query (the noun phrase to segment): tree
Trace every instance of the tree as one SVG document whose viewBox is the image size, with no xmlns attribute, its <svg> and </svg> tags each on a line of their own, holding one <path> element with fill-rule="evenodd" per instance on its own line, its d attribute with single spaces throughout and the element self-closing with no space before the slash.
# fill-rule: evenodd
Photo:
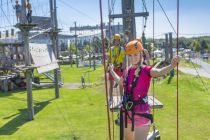
<svg viewBox="0 0 210 140">
<path fill-rule="evenodd" d="M 208 47 L 207 42 L 204 40 L 202 40 L 201 43 L 201 53 L 205 53 L 203 52 L 207 51 Z"/>
<path fill-rule="evenodd" d="M 104 45 L 105 49 L 108 49 L 109 45 L 109 41 L 107 37 L 105 37 L 104 40 Z"/>
<path fill-rule="evenodd" d="M 72 53 L 70 54 L 75 54 L 76 52 L 76 47 L 74 43 L 70 43 L 70 46 L 68 46 L 68 51 Z"/>
<path fill-rule="evenodd" d="M 95 48 L 94 48 L 96 53 L 102 52 L 102 48 L 101 39 L 98 37 L 94 37 L 94 39 L 93 44 Z"/>
<path fill-rule="evenodd" d="M 191 46 L 191 48 L 197 52 L 199 52 L 201 48 L 199 41 L 195 40 L 193 40 L 193 41 L 190 46 Z"/>
<path fill-rule="evenodd" d="M 89 54 L 89 52 L 92 53 L 93 51 L 93 47 L 89 45 L 85 45 L 84 50 L 85 54 Z"/>
</svg>

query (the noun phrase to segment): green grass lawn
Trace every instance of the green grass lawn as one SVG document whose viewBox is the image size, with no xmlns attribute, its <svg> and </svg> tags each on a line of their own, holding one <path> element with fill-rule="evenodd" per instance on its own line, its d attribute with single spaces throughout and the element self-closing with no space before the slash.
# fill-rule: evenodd
<svg viewBox="0 0 210 140">
<path fill-rule="evenodd" d="M 190 75 L 180 74 L 179 79 L 179 129 L 180 139 L 187 140 L 206 140 L 210 138 L 210 133 L 208 124 L 210 124 L 210 110 L 209 112 L 210 106 L 210 79 L 206 79 L 202 78 L 203 82 L 204 82 L 204 86 L 199 78 Z M 176 140 L 176 100 L 177 96 L 176 91 L 176 78 L 173 78 L 171 84 L 167 84 L 167 78 L 159 83 L 155 84 L 155 95 L 164 105 L 163 109 L 159 110 L 155 110 L 155 120 L 157 128 L 160 130 L 161 136 L 163 140 L 167 139 L 168 140 Z M 152 89 L 151 92 L 152 94 Z"/>
<path fill-rule="evenodd" d="M 54 99 L 54 89 L 37 89 L 33 91 L 33 95 L 35 110 L 35 120 L 31 121 L 27 121 L 26 99 L 26 95 L 25 91 L 19 91 L 11 93 L 0 93 L 0 139 L 3 140 L 44 140 L 48 139 L 53 140 L 108 140 L 107 122 L 107 118 L 105 102 L 105 94 L 104 85 L 94 87 L 74 90 L 61 88 L 60 93 L 60 99 Z M 180 73 L 179 80 L 179 131 L 181 140 L 208 140 L 210 137 L 209 127 L 210 121 L 210 111 L 209 113 L 210 105 L 210 79 L 202 79 L 205 85 L 205 89 L 199 78 L 193 76 Z M 159 110 L 155 110 L 155 123 L 161 134 L 161 139 L 166 140 L 176 140 L 176 78 L 173 78 L 171 84 L 167 84 L 167 79 L 164 80 L 155 84 L 155 95 L 164 105 L 163 109 Z M 72 68 L 69 66 L 61 66 L 65 82 L 79 82 L 80 80 L 81 73 L 89 70 L 89 68 Z M 95 73 L 90 74 L 91 82 L 100 82 L 103 76 L 103 67 L 101 66 L 97 68 Z M 118 127 L 115 125 L 115 139 L 119 139 Z M 116 114 L 114 114 L 116 119 Z"/>
<path fill-rule="evenodd" d="M 76 64 L 75 66 L 74 64 L 72 68 L 70 65 L 61 65 L 61 67 L 62 77 L 65 83 L 70 83 L 81 82 L 81 77 L 83 73 L 85 77 L 87 83 L 93 83 L 98 82 L 103 80 L 102 76 L 103 77 L 104 76 L 103 73 L 104 69 L 103 65 L 101 65 L 97 66 L 95 72 L 92 66 L 92 68 L 86 67 L 76 68 Z"/>
<path fill-rule="evenodd" d="M 200 65 L 197 64 L 192 62 L 185 59 L 181 59 L 179 66 L 181 67 L 188 68 L 195 68 L 193 67 L 197 68 L 200 68 Z"/>
<path fill-rule="evenodd" d="M 85 78 L 85 79 L 87 83 L 94 83 L 102 80 L 104 75 L 103 74 L 103 65 L 101 65 L 97 66 L 95 72 L 92 66 L 92 68 L 86 67 L 81 67 L 77 68 L 74 64 L 72 68 L 71 65 L 62 65 L 60 66 L 62 81 L 65 83 L 76 83 L 81 82 L 81 77 L 83 73 Z M 44 76 L 45 75 L 40 74 L 39 75 L 37 71 L 35 71 L 35 75 L 41 78 L 42 80 L 43 81 L 48 82 L 51 81 Z M 53 71 L 50 72 L 53 74 Z"/>
<path fill-rule="evenodd" d="M 81 139 L 93 140 L 97 139 L 101 140 L 106 139 L 107 135 L 107 121 L 105 101 L 104 91 L 99 87 L 94 88 L 89 88 L 77 90 L 61 89 L 61 97 L 58 99 L 54 99 L 53 89 L 48 89 L 34 90 L 33 95 L 36 115 L 34 121 L 27 121 L 26 100 L 26 96 L 25 92 L 20 92 L 4 95 L 6 94 L 1 93 L 0 104 L 1 108 L 0 115 L 0 140 L 4 139 L 15 140 L 19 139 L 30 140 L 35 140 L 39 139 L 43 140 L 50 139 L 50 140 L 67 139 L 74 140 L 74 138 Z"/>
</svg>

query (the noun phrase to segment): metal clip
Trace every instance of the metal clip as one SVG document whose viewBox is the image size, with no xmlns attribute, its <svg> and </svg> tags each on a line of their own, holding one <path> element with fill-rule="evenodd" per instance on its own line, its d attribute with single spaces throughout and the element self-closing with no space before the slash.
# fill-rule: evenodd
<svg viewBox="0 0 210 140">
<path fill-rule="evenodd" d="M 133 106 L 133 102 L 132 101 L 128 101 L 126 104 L 126 110 L 131 110 Z"/>
</svg>

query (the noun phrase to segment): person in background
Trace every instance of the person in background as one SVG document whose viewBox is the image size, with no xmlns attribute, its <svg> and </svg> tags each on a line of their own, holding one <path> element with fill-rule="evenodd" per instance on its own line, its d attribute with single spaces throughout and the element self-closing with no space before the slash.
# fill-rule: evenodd
<svg viewBox="0 0 210 140">
<path fill-rule="evenodd" d="M 120 46 L 120 44 L 121 36 L 119 34 L 115 34 L 114 37 L 114 44 L 113 46 L 109 48 L 108 53 L 108 63 L 109 65 L 113 65 L 113 70 L 114 68 L 115 73 L 117 73 L 119 77 L 122 76 L 122 71 L 124 70 L 125 66 L 125 52 L 124 47 Z M 113 102 L 113 92 L 114 80 L 111 74 L 109 72 L 109 104 L 110 106 Z M 122 95 L 123 89 L 123 88 L 119 86 L 120 95 Z"/>
<path fill-rule="evenodd" d="M 32 14 L 32 7 L 30 1 L 31 0 L 27 0 L 26 6 L 27 10 L 27 16 L 26 16 L 28 23 L 31 23 L 32 21 L 32 16 L 31 18 Z"/>
<path fill-rule="evenodd" d="M 12 8 L 14 8 L 16 13 L 17 23 L 21 22 L 20 21 L 21 15 L 21 6 L 18 2 L 18 0 L 16 0 L 16 2 L 14 3 L 16 3 L 14 7 Z"/>
</svg>

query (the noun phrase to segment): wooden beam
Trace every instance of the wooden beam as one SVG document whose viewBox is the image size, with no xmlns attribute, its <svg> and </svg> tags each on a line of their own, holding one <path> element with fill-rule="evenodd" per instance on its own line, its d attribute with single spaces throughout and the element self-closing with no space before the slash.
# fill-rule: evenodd
<svg viewBox="0 0 210 140">
<path fill-rule="evenodd" d="M 109 15 L 109 18 L 113 19 L 116 18 L 120 18 L 133 17 L 145 17 L 149 16 L 149 12 L 142 12 L 140 13 L 135 13 L 123 14 L 119 14 Z"/>
</svg>

